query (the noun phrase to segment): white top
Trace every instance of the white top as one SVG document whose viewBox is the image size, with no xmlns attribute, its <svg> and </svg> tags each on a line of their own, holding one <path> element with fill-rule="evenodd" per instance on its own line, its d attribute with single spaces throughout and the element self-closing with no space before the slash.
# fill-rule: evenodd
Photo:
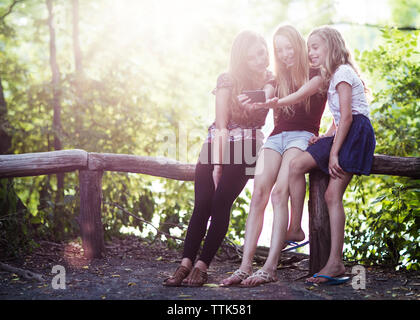
<svg viewBox="0 0 420 320">
<path fill-rule="evenodd" d="M 336 87 L 340 82 L 345 82 L 351 85 L 352 89 L 352 101 L 351 99 L 352 114 L 362 114 L 369 118 L 369 108 L 364 90 L 364 86 L 361 80 L 357 74 L 351 66 L 347 64 L 344 64 L 339 66 L 333 75 L 330 82 L 328 92 L 328 103 L 329 107 L 334 119 L 336 126 L 338 126 L 340 119 L 340 113 L 339 96 Z"/>
</svg>

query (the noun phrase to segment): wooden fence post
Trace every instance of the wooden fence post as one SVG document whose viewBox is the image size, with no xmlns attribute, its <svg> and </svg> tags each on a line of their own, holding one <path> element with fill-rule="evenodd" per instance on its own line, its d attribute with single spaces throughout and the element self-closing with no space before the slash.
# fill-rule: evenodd
<svg viewBox="0 0 420 320">
<path fill-rule="evenodd" d="M 103 257 L 105 250 L 104 243 L 103 226 L 101 218 L 102 196 L 102 179 L 103 171 L 79 170 L 80 202 L 80 211 L 79 222 L 85 258 L 90 259 Z"/>
<path fill-rule="evenodd" d="M 309 173 L 309 203 L 308 207 L 309 215 L 309 233 L 310 249 L 309 272 L 311 275 L 318 272 L 321 268 L 325 266 L 329 256 L 331 243 L 330 229 L 329 216 L 327 206 L 324 197 L 325 192 L 327 188 L 329 180 L 329 176 L 316 168 Z"/>
</svg>

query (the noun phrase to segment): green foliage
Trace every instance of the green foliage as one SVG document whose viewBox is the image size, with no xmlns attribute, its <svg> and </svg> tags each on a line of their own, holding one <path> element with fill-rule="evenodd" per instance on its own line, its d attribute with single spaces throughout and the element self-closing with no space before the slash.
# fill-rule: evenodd
<svg viewBox="0 0 420 320">
<path fill-rule="evenodd" d="M 416 0 L 400 0 L 396 1 L 389 1 L 392 11 L 392 18 L 393 22 L 397 25 L 405 26 L 418 27 L 420 26 L 420 14 L 419 16 L 420 8 L 420 3 Z"/>
<path fill-rule="evenodd" d="M 166 156 L 182 161 L 195 162 L 207 127 L 214 118 L 214 99 L 211 94 L 217 75 L 227 69 L 230 48 L 234 35 L 244 28 L 262 31 L 270 44 L 273 27 L 288 20 L 288 8 L 305 8 L 306 16 L 296 25 L 301 32 L 306 33 L 315 26 L 330 22 L 334 14 L 334 1 L 247 1 L 219 1 L 209 8 L 208 20 L 190 16 L 175 21 L 177 12 L 159 8 L 147 1 L 130 1 L 95 0 L 80 2 L 80 42 L 83 55 L 83 69 L 80 74 L 75 72 L 72 37 L 71 1 L 54 1 L 57 58 L 61 74 L 60 80 L 62 131 L 54 132 L 52 128 L 52 91 L 49 64 L 49 36 L 46 22 L 47 12 L 44 0 L 19 1 L 8 16 L 0 20 L 0 75 L 7 105 L 7 119 L 0 119 L 1 124 L 12 138 L 12 153 L 52 151 L 54 134 L 58 134 L 65 149 L 78 148 L 91 152 L 123 153 L 150 156 L 162 156 L 162 148 L 167 142 L 167 131 L 175 136 L 175 153 Z M 346 256 L 371 263 L 401 264 L 418 269 L 419 217 L 418 207 L 419 193 L 418 181 L 391 177 L 372 176 L 355 180 L 349 188 L 345 205 L 349 217 L 346 232 Z M 386 29 L 383 33 L 384 43 L 376 49 L 357 54 L 358 61 L 374 87 L 373 122 L 378 142 L 376 152 L 393 155 L 419 156 L 419 93 L 418 32 L 404 33 Z M 55 176 L 18 178 L 7 184 L 7 180 L 1 180 L 0 248 L 16 255 L 34 246 L 32 239 L 36 237 L 63 239 L 79 234 L 77 219 L 80 206 L 77 173 L 65 174 L 64 198 L 57 197 L 57 184 Z M 123 227 L 130 227 L 149 239 L 155 239 L 155 229 L 117 208 L 113 202 L 162 231 L 184 236 L 177 226 L 187 226 L 193 207 L 193 183 L 154 178 L 149 176 L 106 172 L 103 178 L 103 218 L 106 238 L 119 234 Z M 238 243 L 243 238 L 251 193 L 246 189 L 233 205 L 229 237 Z M 419 17 L 411 9 L 413 2 L 408 0 L 403 3 L 392 1 L 395 11 L 392 20 L 415 24 Z M 192 2 L 185 14 L 202 12 L 201 2 Z M 138 6 L 135 15 L 120 16 L 130 4 Z M 2 1 L 0 5 L 0 16 L 7 12 L 12 1 Z M 165 1 L 175 11 L 183 6 L 179 3 Z M 188 141 L 187 153 L 180 145 L 186 134 Z M 364 39 L 372 39 L 372 34 L 367 29 Z M 171 239 L 166 239 L 171 247 L 177 244 Z M 201 21 L 195 25 L 189 24 L 197 18 Z M 60 220 L 53 218 L 58 211 Z"/>
<path fill-rule="evenodd" d="M 377 138 L 377 145 L 376 152 L 386 154 L 402 156 L 419 156 L 420 122 L 418 115 L 420 111 L 420 53 L 418 49 L 418 40 L 419 32 L 406 33 L 393 29 L 382 30 L 384 44 L 379 46 L 377 50 L 366 51 L 359 55 L 360 64 L 363 71 L 368 72 L 371 78 L 371 82 L 375 84 L 375 92 L 372 103 L 374 121 L 373 124 Z"/>
<path fill-rule="evenodd" d="M 155 216 L 159 217 L 159 230 L 168 233 L 174 228 L 183 230 L 180 236 L 185 237 L 189 221 L 193 210 L 194 200 L 194 187 L 193 183 L 166 179 L 161 179 L 160 183 L 162 188 L 155 198 L 157 205 L 155 209 Z M 169 245 L 174 247 L 177 245 L 176 241 L 170 238 L 165 239 Z M 166 190 L 177 190 L 168 194 Z"/>
<path fill-rule="evenodd" d="M 244 195 L 238 197 L 233 204 L 231 211 L 231 223 L 228 232 L 228 237 L 236 243 L 239 244 L 245 235 L 245 231 L 246 221 L 249 211 L 249 207 L 252 195 L 250 190 L 247 188 L 245 188 L 241 195 Z"/>
<path fill-rule="evenodd" d="M 37 244 L 30 238 L 34 235 L 33 224 L 37 223 L 21 203 L 13 188 L 13 179 L 1 179 L 0 182 L 0 256 L 7 256 L 16 257 L 37 247 Z"/>
<path fill-rule="evenodd" d="M 383 264 L 394 267 L 401 265 L 408 268 L 419 269 L 420 213 L 419 209 L 420 191 L 420 184 L 418 180 L 388 176 L 371 176 L 354 179 L 346 192 L 345 206 L 348 219 L 346 229 L 346 241 L 348 245 L 345 254 L 347 258 L 360 260 L 365 263 Z M 384 43 L 374 50 L 361 53 L 356 52 L 362 70 L 369 75 L 370 82 L 374 84 L 372 106 L 372 122 L 377 139 L 376 153 L 400 156 L 419 156 L 420 128 L 420 120 L 418 116 L 420 111 L 420 72 L 418 44 L 419 32 L 406 33 L 393 29 L 382 30 Z"/>
<path fill-rule="evenodd" d="M 348 191 L 345 207 L 347 215 L 346 232 L 346 241 L 348 245 L 345 253 L 348 259 L 355 259 L 366 264 L 377 264 L 395 267 L 402 265 L 408 268 L 419 269 L 420 213 L 419 209 L 420 201 L 420 191 L 418 181 L 407 179 L 399 179 L 401 182 L 396 182 L 394 176 L 387 179 L 375 179 L 376 184 L 371 183 L 372 177 L 357 177 L 353 183 L 353 189 Z M 377 195 L 373 200 L 369 199 L 372 194 Z M 350 201 L 349 193 L 352 197 Z"/>
</svg>

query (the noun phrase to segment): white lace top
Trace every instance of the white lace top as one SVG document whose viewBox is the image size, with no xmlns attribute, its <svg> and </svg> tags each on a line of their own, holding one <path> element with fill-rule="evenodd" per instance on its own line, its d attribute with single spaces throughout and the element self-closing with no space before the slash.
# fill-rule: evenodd
<svg viewBox="0 0 420 320">
<path fill-rule="evenodd" d="M 369 118 L 369 107 L 367 102 L 363 84 L 361 80 L 357 74 L 354 70 L 350 65 L 345 64 L 338 67 L 332 77 L 329 85 L 328 94 L 328 103 L 329 107 L 334 119 L 336 126 L 338 126 L 340 119 L 340 113 L 339 96 L 336 87 L 340 82 L 345 82 L 351 85 L 352 89 L 352 99 L 351 104 L 352 110 L 352 114 L 362 114 Z"/>
</svg>

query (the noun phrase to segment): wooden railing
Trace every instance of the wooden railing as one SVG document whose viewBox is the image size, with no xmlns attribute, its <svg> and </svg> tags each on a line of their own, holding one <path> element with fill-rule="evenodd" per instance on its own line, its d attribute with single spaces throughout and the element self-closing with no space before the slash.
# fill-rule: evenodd
<svg viewBox="0 0 420 320">
<path fill-rule="evenodd" d="M 110 171 L 138 173 L 178 180 L 193 181 L 194 177 L 195 165 L 182 163 L 165 158 L 148 157 L 122 154 L 92 153 L 77 149 L 69 150 L 11 155 L 0 155 L 0 178 L 5 178 L 44 175 L 79 170 L 80 204 L 80 213 L 78 218 L 85 257 L 89 259 L 103 257 L 105 250 L 104 246 L 103 227 L 101 219 L 102 197 L 102 176 L 104 171 Z M 328 176 L 318 170 L 314 170 L 310 173 L 309 212 L 310 264 L 310 273 L 314 273 L 320 270 L 325 264 L 328 258 L 330 247 L 330 233 L 328 211 L 324 199 L 324 195 L 328 182 Z M 420 158 L 406 157 L 395 157 L 383 155 L 375 155 L 372 171 L 373 174 L 381 174 L 412 177 L 412 178 L 420 178 Z"/>
</svg>

